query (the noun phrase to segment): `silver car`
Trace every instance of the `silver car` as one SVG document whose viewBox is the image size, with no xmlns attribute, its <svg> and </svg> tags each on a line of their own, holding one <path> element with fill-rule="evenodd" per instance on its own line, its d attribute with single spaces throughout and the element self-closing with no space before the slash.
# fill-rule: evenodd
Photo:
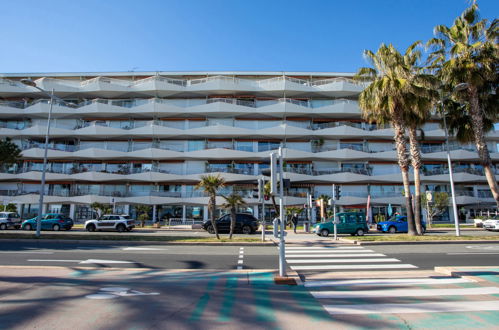
<svg viewBox="0 0 499 330">
<path fill-rule="evenodd" d="M 0 212 L 0 230 L 4 230 L 8 228 L 12 228 L 19 229 L 21 226 L 21 218 L 18 213 L 14 212 Z"/>
</svg>

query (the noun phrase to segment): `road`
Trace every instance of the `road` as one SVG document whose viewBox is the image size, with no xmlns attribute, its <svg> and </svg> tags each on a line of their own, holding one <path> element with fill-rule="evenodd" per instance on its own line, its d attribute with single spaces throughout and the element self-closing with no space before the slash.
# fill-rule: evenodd
<svg viewBox="0 0 499 330">
<path fill-rule="evenodd" d="M 123 243 L 110 242 L 105 244 L 79 243 L 56 243 L 48 241 L 28 242 L 10 242 L 0 241 L 0 265 L 48 265 L 57 266 L 94 265 L 132 268 L 130 267 L 168 269 L 235 269 L 239 266 L 245 269 L 277 269 L 278 253 L 276 246 L 211 246 L 189 245 L 137 245 L 129 246 Z M 389 258 L 394 258 L 405 264 L 411 264 L 422 270 L 430 270 L 437 266 L 497 266 L 499 258 L 499 241 L 498 243 L 454 244 L 385 245 L 365 246 L 365 250 L 382 254 Z"/>
</svg>

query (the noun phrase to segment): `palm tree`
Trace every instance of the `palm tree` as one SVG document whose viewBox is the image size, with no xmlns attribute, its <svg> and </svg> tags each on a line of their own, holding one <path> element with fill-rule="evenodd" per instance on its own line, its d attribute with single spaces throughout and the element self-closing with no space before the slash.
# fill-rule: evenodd
<svg viewBox="0 0 499 330">
<path fill-rule="evenodd" d="M 135 209 L 137 213 L 137 220 L 139 220 L 142 228 L 145 224 L 145 221 L 149 219 L 149 215 L 148 214 L 151 210 L 151 206 L 147 205 L 137 205 L 135 208 Z"/>
<path fill-rule="evenodd" d="M 232 239 L 236 221 L 236 212 L 238 208 L 246 205 L 246 204 L 242 196 L 234 192 L 228 196 L 222 196 L 225 200 L 226 202 L 221 206 L 224 208 L 230 211 L 231 219 L 230 230 L 229 239 Z"/>
<path fill-rule="evenodd" d="M 327 219 L 327 207 L 331 198 L 330 196 L 323 194 L 318 197 L 319 200 L 322 200 L 321 208 L 320 212 L 322 217 L 323 213 Z M 323 221 L 323 219 L 320 220 Z"/>
<path fill-rule="evenodd" d="M 10 138 L 6 138 L 5 140 L 0 140 L 0 167 L 6 166 L 10 166 L 18 162 L 21 158 L 21 151 L 17 145 L 13 143 L 12 143 Z"/>
<path fill-rule="evenodd" d="M 498 78 L 499 48 L 498 44 L 499 26 L 497 18 L 490 22 L 485 19 L 480 19 L 478 12 L 478 6 L 475 2 L 454 21 L 452 26 L 439 25 L 434 28 L 435 37 L 427 43 L 433 50 L 429 57 L 430 66 L 441 80 L 443 85 L 442 90 L 451 91 L 463 89 L 453 95 L 455 100 L 465 102 L 461 113 L 462 119 L 451 121 L 451 132 L 457 131 L 457 138 L 462 142 L 474 142 L 490 188 L 497 205 L 499 206 L 499 187 L 495 178 L 489 151 L 485 142 L 485 133 L 490 129 L 489 120 L 498 121 L 497 93 Z M 496 106 L 489 107 L 491 99 L 495 99 Z M 461 120 L 464 118 L 470 121 Z"/>
<path fill-rule="evenodd" d="M 438 80 L 432 75 L 427 73 L 426 68 L 420 66 L 421 54 L 420 48 L 421 42 L 415 42 L 405 52 L 403 59 L 405 69 L 411 89 L 406 100 L 406 104 L 407 110 L 404 114 L 404 121 L 407 129 L 409 140 L 409 150 L 411 157 L 411 164 L 413 169 L 414 175 L 415 195 L 414 200 L 414 218 L 417 234 L 420 235 L 424 234 L 421 218 L 421 185 L 420 172 L 423 164 L 421 154 L 417 131 L 421 132 L 421 139 L 424 140 L 424 131 L 420 129 L 425 122 L 431 118 L 433 106 L 438 97 L 436 90 L 438 86 Z"/>
<path fill-rule="evenodd" d="M 394 138 L 396 145 L 398 162 L 402 173 L 407 214 L 408 230 L 408 235 L 416 235 L 417 232 L 415 226 L 411 202 L 409 174 L 409 159 L 407 153 L 405 134 L 406 124 L 404 118 L 409 110 L 408 103 L 412 102 L 413 93 L 412 86 L 410 82 L 411 74 L 407 72 L 403 56 L 397 51 L 393 45 L 389 45 L 381 44 L 376 53 L 368 50 L 363 51 L 365 58 L 371 63 L 374 68 L 366 67 L 359 69 L 355 76 L 355 80 L 370 82 L 368 86 L 363 90 L 359 96 L 359 105 L 362 111 L 362 116 L 370 122 L 375 122 L 380 125 L 390 122 L 394 129 Z M 408 50 L 410 52 L 415 46 L 411 45 Z"/>
<path fill-rule="evenodd" d="M 203 189 L 209 196 L 209 207 L 211 219 L 211 226 L 212 224 L 217 239 L 220 239 L 215 219 L 216 207 L 216 198 L 218 190 L 225 186 L 225 180 L 218 175 L 202 175 L 200 182 L 196 185 L 196 189 Z"/>
<path fill-rule="evenodd" d="M 265 196 L 269 196 L 272 202 L 272 203 L 275 213 L 278 218 L 279 214 L 279 209 L 277 206 L 275 198 L 275 195 L 271 193 L 271 186 L 270 181 L 268 182 L 266 182 L 264 186 L 264 194 Z"/>
</svg>

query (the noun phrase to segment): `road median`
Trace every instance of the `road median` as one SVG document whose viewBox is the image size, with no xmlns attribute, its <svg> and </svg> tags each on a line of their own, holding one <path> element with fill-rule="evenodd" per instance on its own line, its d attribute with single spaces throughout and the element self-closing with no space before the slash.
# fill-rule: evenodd
<svg viewBox="0 0 499 330">
<path fill-rule="evenodd" d="M 227 246 L 232 245 L 245 246 L 260 245 L 275 245 L 270 241 L 262 242 L 259 237 L 234 237 L 233 239 L 223 238 L 219 240 L 214 237 L 175 236 L 157 235 L 153 236 L 149 235 L 98 235 L 88 234 L 84 235 L 78 234 L 67 234 L 63 235 L 51 234 L 43 234 L 38 239 L 34 234 L 28 233 L 5 233 L 0 236 L 0 241 L 23 241 L 27 242 L 40 241 L 47 241 L 63 243 L 67 242 L 98 243 L 102 242 L 107 244 L 110 242 L 116 243 L 137 244 L 150 244 L 189 245 L 223 245 Z"/>
<path fill-rule="evenodd" d="M 419 236 L 397 235 L 385 235 L 381 236 L 370 236 L 356 237 L 351 239 L 347 238 L 340 238 L 340 241 L 360 245 L 390 245 L 413 244 L 456 244 L 479 243 L 499 243 L 499 236 L 472 236 L 466 235 L 455 237 L 457 236 L 445 235 L 429 235 Z"/>
</svg>

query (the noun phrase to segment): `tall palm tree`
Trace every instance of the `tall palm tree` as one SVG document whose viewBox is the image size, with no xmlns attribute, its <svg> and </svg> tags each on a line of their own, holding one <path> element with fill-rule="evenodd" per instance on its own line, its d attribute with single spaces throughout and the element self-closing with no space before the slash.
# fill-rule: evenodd
<svg viewBox="0 0 499 330">
<path fill-rule="evenodd" d="M 471 120 L 468 122 L 460 121 L 465 127 L 451 126 L 451 129 L 463 131 L 458 136 L 463 141 L 474 142 L 490 188 L 496 202 L 499 208 L 499 189 L 492 166 L 489 151 L 485 142 L 485 134 L 490 127 L 487 123 L 491 118 L 493 122 L 498 120 L 498 107 L 486 107 L 491 98 L 495 98 L 497 103 L 497 94 L 494 93 L 497 88 L 498 78 L 499 48 L 498 44 L 499 22 L 496 18 L 491 22 L 485 19 L 480 19 L 478 12 L 478 6 L 475 1 L 454 22 L 452 26 L 439 25 L 434 28 L 435 37 L 428 42 L 428 46 L 433 50 L 429 57 L 430 67 L 434 69 L 436 74 L 442 81 L 444 90 L 452 91 L 458 86 L 464 89 L 453 94 L 455 100 L 464 102 L 462 116 Z M 464 135 L 468 139 L 463 139 Z"/>
<path fill-rule="evenodd" d="M 383 125 L 388 122 L 393 126 L 398 161 L 402 174 L 408 225 L 408 235 L 417 235 L 415 226 L 411 200 L 409 173 L 409 158 L 407 152 L 405 135 L 406 123 L 404 118 L 409 110 L 408 103 L 412 102 L 413 90 L 410 80 L 410 76 L 405 65 L 403 55 L 398 52 L 393 45 L 381 44 L 376 54 L 369 50 L 364 50 L 364 55 L 373 67 L 360 68 L 355 76 L 356 80 L 369 82 L 368 86 L 359 94 L 359 105 L 362 111 L 362 116 L 370 122 L 375 122 L 379 125 Z"/>
<path fill-rule="evenodd" d="M 225 199 L 225 203 L 221 206 L 224 208 L 230 211 L 231 219 L 230 230 L 229 239 L 232 239 L 236 221 L 236 212 L 238 208 L 246 205 L 246 204 L 242 196 L 234 192 L 228 196 L 221 196 Z"/>
<path fill-rule="evenodd" d="M 216 198 L 218 190 L 225 186 L 225 180 L 219 175 L 202 175 L 200 182 L 196 185 L 196 189 L 201 189 L 205 191 L 209 196 L 209 211 L 211 219 L 211 226 L 212 224 L 217 239 L 220 239 L 218 232 L 218 230 L 215 219 L 216 207 Z"/>
</svg>

